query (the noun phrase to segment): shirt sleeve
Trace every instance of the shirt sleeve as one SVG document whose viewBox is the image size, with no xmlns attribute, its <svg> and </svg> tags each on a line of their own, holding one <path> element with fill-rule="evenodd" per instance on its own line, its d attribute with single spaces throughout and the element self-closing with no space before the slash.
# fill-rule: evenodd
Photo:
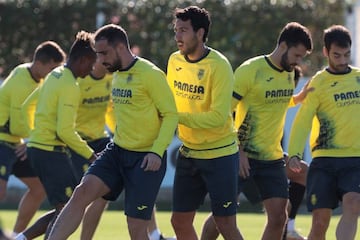
<svg viewBox="0 0 360 240">
<path fill-rule="evenodd" d="M 289 144 L 288 151 L 290 157 L 295 155 L 303 159 L 303 153 L 305 146 L 307 140 L 312 126 L 313 120 L 316 114 L 316 110 L 319 104 L 318 98 L 317 97 L 317 93 L 316 88 L 313 92 L 309 92 L 306 98 L 300 107 L 296 115 L 291 128 Z"/>
<path fill-rule="evenodd" d="M 234 79 L 232 70 L 230 65 L 225 62 L 223 64 L 219 64 L 214 70 L 212 78 L 213 84 L 211 91 L 211 101 L 209 111 L 205 112 L 192 113 L 182 112 L 179 113 L 179 123 L 184 125 L 190 128 L 204 128 L 202 129 L 214 128 L 222 126 L 225 124 L 229 116 L 231 105 L 231 96 L 233 88 Z"/>
<path fill-rule="evenodd" d="M 155 140 L 150 151 L 162 157 L 166 149 L 171 142 L 175 133 L 176 128 L 178 123 L 178 118 L 175 101 L 170 88 L 167 83 L 165 74 L 159 71 L 153 71 L 153 76 L 148 78 L 152 81 L 146 81 L 149 94 L 155 105 L 158 111 L 158 113 L 161 119 L 161 124 L 158 136 Z"/>
<path fill-rule="evenodd" d="M 34 128 L 34 118 L 37 104 L 39 96 L 39 87 L 38 87 L 26 98 L 21 107 L 21 113 L 23 121 L 23 125 L 24 127 L 23 132 L 24 136 L 28 137 L 32 128 Z"/>
<path fill-rule="evenodd" d="M 75 128 L 76 115 L 78 107 L 79 100 L 79 89 L 72 86 L 65 86 L 59 98 L 58 103 L 57 116 L 58 116 L 56 129 L 57 135 L 67 146 L 88 160 L 94 152 L 87 144 L 79 135 L 76 131 Z"/>
</svg>

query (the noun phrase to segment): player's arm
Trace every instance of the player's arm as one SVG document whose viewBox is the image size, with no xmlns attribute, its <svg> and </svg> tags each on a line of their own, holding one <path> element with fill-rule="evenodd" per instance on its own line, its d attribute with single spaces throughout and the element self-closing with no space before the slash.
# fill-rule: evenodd
<svg viewBox="0 0 360 240">
<path fill-rule="evenodd" d="M 302 154 L 304 150 L 307 139 L 312 126 L 313 119 L 316 113 L 316 110 L 318 106 L 318 100 L 315 94 L 310 94 L 305 100 L 300 107 L 296 115 L 291 128 L 289 144 L 289 162 L 288 162 L 290 169 L 296 172 L 301 170 L 300 162 L 303 158 Z"/>
<path fill-rule="evenodd" d="M 308 94 L 308 93 L 313 91 L 314 89 L 314 87 L 310 86 L 309 87 L 310 83 L 311 80 L 308 80 L 302 88 L 300 92 L 297 94 L 293 95 L 292 100 L 294 105 L 296 105 L 302 103 Z"/>
<path fill-rule="evenodd" d="M 168 84 L 167 85 L 166 77 L 164 73 L 160 71 L 153 71 L 151 75 L 146 83 L 149 90 L 150 97 L 152 98 L 157 109 L 161 119 L 162 119 L 160 128 L 157 139 L 154 142 L 152 147 L 150 151 L 162 157 L 166 149 L 171 142 L 173 138 L 178 122 L 178 116 L 175 101 L 172 93 Z"/>
<path fill-rule="evenodd" d="M 94 158 L 94 155 L 93 151 L 87 144 L 78 134 L 75 130 L 76 113 L 78 108 L 79 98 L 79 90 L 71 86 L 64 86 L 63 88 L 62 94 L 60 94 L 58 102 L 57 117 L 58 115 L 56 130 L 57 136 L 70 148 L 85 158 L 88 159 Z"/>
<path fill-rule="evenodd" d="M 179 123 L 191 128 L 202 128 L 206 129 L 219 127 L 224 125 L 227 120 L 229 116 L 231 105 L 231 99 L 233 87 L 233 73 L 230 65 L 224 63 L 218 65 L 214 71 L 214 75 L 212 77 L 213 85 L 211 91 L 211 102 L 208 111 L 200 112 L 196 113 L 180 112 L 179 115 Z"/>
<path fill-rule="evenodd" d="M 24 133 L 22 133 L 26 136 L 28 136 L 30 132 L 30 130 L 34 128 L 34 117 L 39 96 L 39 91 L 40 87 L 38 87 L 26 98 L 21 107 L 21 113 L 23 121 L 24 127 Z"/>
</svg>

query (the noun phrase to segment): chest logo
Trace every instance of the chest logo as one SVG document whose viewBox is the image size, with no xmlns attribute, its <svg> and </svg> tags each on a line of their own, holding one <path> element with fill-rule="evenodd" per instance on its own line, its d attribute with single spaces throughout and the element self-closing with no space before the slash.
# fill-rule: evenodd
<svg viewBox="0 0 360 240">
<path fill-rule="evenodd" d="M 204 76 L 205 70 L 203 69 L 199 69 L 198 75 L 196 76 L 198 76 L 198 80 L 201 80 Z"/>
</svg>

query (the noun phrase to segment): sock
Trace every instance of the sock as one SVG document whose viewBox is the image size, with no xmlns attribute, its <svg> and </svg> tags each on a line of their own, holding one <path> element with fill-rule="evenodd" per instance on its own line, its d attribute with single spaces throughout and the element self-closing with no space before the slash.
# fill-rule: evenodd
<svg viewBox="0 0 360 240">
<path fill-rule="evenodd" d="M 290 219 L 289 217 L 287 224 L 287 230 L 288 232 L 296 230 L 295 229 L 295 220 L 294 219 Z"/>
<path fill-rule="evenodd" d="M 161 231 L 160 233 L 159 229 L 156 229 L 152 231 L 149 235 L 149 239 L 152 240 L 158 240 L 160 239 Z"/>
<path fill-rule="evenodd" d="M 289 200 L 291 204 L 291 210 L 289 214 L 289 219 L 295 219 L 297 212 L 299 208 L 304 197 L 305 190 L 305 186 L 295 182 L 290 181 L 289 188 Z"/>
<path fill-rule="evenodd" d="M 27 240 L 26 236 L 22 233 L 19 233 L 15 238 L 15 240 Z"/>
</svg>

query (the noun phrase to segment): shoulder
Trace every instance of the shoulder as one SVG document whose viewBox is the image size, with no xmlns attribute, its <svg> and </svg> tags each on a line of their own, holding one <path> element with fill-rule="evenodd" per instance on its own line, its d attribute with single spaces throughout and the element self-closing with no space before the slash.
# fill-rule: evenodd
<svg viewBox="0 0 360 240">
<path fill-rule="evenodd" d="M 146 75 L 152 76 L 155 75 L 155 76 L 158 75 L 165 76 L 165 73 L 159 67 L 149 60 L 148 60 L 144 58 L 138 57 L 138 62 L 137 60 L 136 67 L 138 68 L 139 72 L 141 72 Z"/>
</svg>

